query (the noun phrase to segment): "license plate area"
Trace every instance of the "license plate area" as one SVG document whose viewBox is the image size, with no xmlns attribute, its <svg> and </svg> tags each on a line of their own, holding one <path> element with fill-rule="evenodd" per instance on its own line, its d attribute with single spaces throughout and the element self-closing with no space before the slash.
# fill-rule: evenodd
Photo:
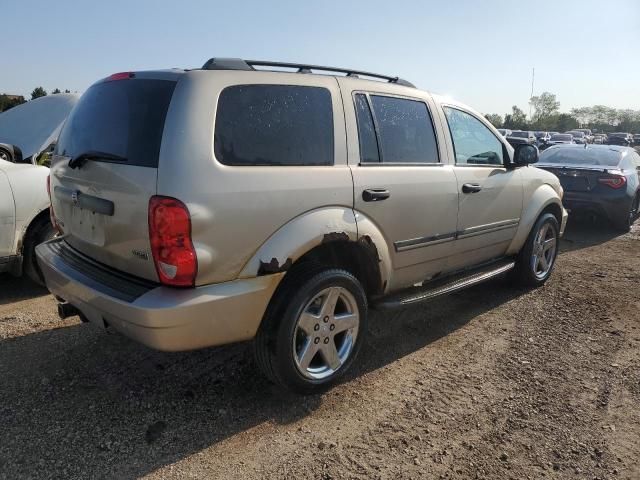
<svg viewBox="0 0 640 480">
<path fill-rule="evenodd" d="M 76 206 L 69 206 L 70 210 L 71 226 L 71 231 L 75 237 L 83 241 L 99 246 L 105 246 L 104 227 L 105 217 L 92 211 Z"/>
<path fill-rule="evenodd" d="M 564 190 L 569 191 L 576 191 L 580 192 L 589 191 L 589 185 L 588 180 L 584 177 L 572 177 L 568 176 L 561 178 L 561 184 Z"/>
</svg>

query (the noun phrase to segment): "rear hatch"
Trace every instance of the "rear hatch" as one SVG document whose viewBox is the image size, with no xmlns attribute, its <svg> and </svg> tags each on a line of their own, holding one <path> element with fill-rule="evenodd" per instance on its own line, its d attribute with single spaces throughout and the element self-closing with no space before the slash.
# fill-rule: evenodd
<svg viewBox="0 0 640 480">
<path fill-rule="evenodd" d="M 67 241 L 72 247 L 91 258 L 115 269 L 150 280 L 158 280 L 150 249 L 148 218 L 149 199 L 156 194 L 157 171 L 165 121 L 178 75 L 159 72 L 155 77 L 149 74 L 117 74 L 95 84 L 84 94 L 68 119 L 60 135 L 52 161 L 51 176 L 51 193 L 54 215 Z"/>
</svg>

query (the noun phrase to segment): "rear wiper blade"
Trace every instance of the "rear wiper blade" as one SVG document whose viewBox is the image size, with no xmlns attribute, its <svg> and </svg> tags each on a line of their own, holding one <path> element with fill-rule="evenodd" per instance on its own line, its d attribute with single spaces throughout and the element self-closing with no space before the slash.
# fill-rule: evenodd
<svg viewBox="0 0 640 480">
<path fill-rule="evenodd" d="M 90 151 L 84 152 L 74 157 L 69 161 L 68 166 L 73 169 L 82 167 L 86 161 L 91 160 L 106 160 L 118 162 L 127 162 L 126 158 L 115 154 L 107 153 L 109 152 L 94 151 Z"/>
</svg>

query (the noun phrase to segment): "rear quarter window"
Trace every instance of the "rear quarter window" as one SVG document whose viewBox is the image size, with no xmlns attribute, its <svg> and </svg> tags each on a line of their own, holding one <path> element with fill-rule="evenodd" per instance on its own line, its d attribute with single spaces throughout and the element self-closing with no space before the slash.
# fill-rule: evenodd
<svg viewBox="0 0 640 480">
<path fill-rule="evenodd" d="M 214 148 L 216 159 L 224 165 L 245 166 L 289 166 L 334 165 L 334 131 L 331 93 L 326 88 L 318 87 L 281 85 L 239 85 L 225 88 L 219 96 L 215 125 Z"/>
</svg>

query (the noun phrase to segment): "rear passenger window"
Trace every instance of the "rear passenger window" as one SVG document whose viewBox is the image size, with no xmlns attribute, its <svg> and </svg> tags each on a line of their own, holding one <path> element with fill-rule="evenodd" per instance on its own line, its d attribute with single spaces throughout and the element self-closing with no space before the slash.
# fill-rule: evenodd
<svg viewBox="0 0 640 480">
<path fill-rule="evenodd" d="M 222 164 L 239 166 L 260 165 L 332 165 L 334 161 L 334 131 L 331 95 L 328 89 L 316 87 L 276 85 L 241 85 L 225 88 L 220 94 L 216 118 L 214 141 L 215 156 Z"/>
<path fill-rule="evenodd" d="M 383 163 L 438 163 L 437 143 L 431 117 L 425 103 L 421 101 L 392 97 L 372 95 L 370 97 L 379 138 Z"/>
<path fill-rule="evenodd" d="M 503 165 L 503 145 L 489 129 L 481 122 L 470 114 L 454 108 L 444 107 L 444 111 L 447 119 L 454 147 L 455 157 L 456 164 L 483 165 Z"/>
</svg>

